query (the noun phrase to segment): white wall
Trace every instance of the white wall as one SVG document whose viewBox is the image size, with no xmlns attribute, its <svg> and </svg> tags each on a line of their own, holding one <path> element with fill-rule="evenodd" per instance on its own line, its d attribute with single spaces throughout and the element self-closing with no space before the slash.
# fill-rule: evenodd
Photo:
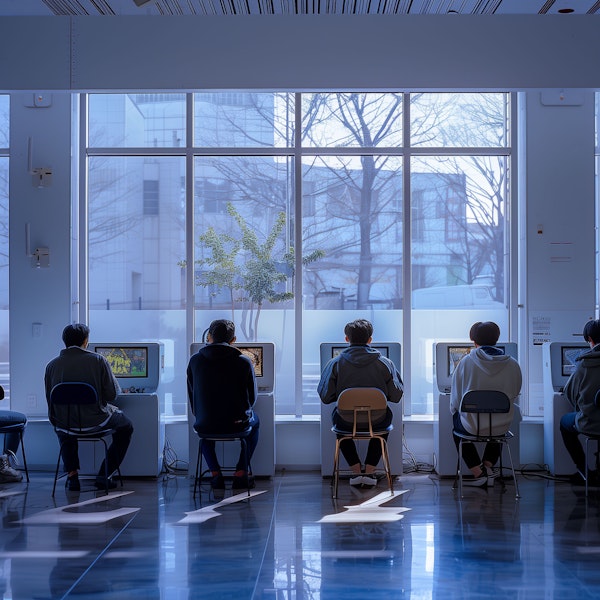
<svg viewBox="0 0 600 600">
<path fill-rule="evenodd" d="M 520 241 L 527 250 L 518 255 L 518 263 L 528 273 L 520 292 L 519 340 L 528 358 L 532 385 L 541 384 L 531 319 L 534 315 L 551 316 L 555 332 L 578 330 L 594 308 L 594 130 L 593 89 L 600 84 L 600 71 L 594 67 L 600 20 L 588 17 L 548 17 L 468 17 L 426 16 L 390 17 L 147 17 L 4 18 L 0 22 L 0 91 L 20 91 L 11 98 L 10 272 L 11 336 L 11 386 L 13 407 L 29 414 L 43 414 L 43 368 L 60 348 L 60 331 L 70 319 L 76 296 L 70 292 L 71 111 L 69 91 L 145 89 L 404 89 L 485 89 L 526 90 L 523 106 L 524 121 L 520 191 L 525 201 Z M 311 429 L 304 445 L 278 442 L 278 465 L 288 460 L 307 465 L 314 463 L 318 433 L 313 437 L 314 424 L 285 425 Z M 33 244 L 50 247 L 50 268 L 37 270 L 25 256 L 24 224 L 30 223 Z M 46 189 L 33 188 L 27 168 L 28 138 L 33 138 L 33 166 L 52 166 L 53 185 Z M 34 91 L 53 91 L 50 107 L 31 107 Z M 417 454 L 430 442 L 430 428 L 415 426 Z M 556 241 L 568 240 L 570 261 L 553 260 Z M 541 88 L 559 101 L 555 105 L 541 102 Z M 42 338 L 32 338 L 32 322 L 42 323 Z M 578 102 L 559 100 L 564 91 Z M 543 224 L 543 234 L 537 234 L 537 224 Z"/>
</svg>

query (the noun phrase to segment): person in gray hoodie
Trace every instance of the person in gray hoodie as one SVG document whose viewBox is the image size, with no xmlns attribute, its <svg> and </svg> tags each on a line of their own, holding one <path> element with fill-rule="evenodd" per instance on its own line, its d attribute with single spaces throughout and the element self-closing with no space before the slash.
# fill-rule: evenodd
<svg viewBox="0 0 600 600">
<path fill-rule="evenodd" d="M 520 393 L 522 382 L 522 374 L 518 362 L 496 347 L 500 334 L 500 329 L 496 323 L 490 322 L 477 322 L 472 325 L 469 335 L 475 346 L 458 364 L 453 374 L 450 402 L 454 431 L 469 434 L 476 434 L 476 414 L 459 412 L 462 397 L 470 390 L 495 390 L 504 392 L 512 402 L 509 413 L 494 414 L 492 418 L 492 435 L 499 435 L 507 432 L 514 415 L 514 403 Z M 474 443 L 463 443 L 463 460 L 475 477 L 471 480 L 465 480 L 463 485 L 482 487 L 493 485 L 494 479 L 500 475 L 499 471 L 493 468 L 500 456 L 501 448 L 500 443 L 488 443 L 485 448 L 482 461 Z M 453 434 L 454 440 L 458 451 L 460 438 Z"/>
<path fill-rule="evenodd" d="M 379 351 L 369 346 L 372 340 L 373 326 L 368 320 L 358 319 L 346 324 L 344 331 L 346 340 L 351 345 L 325 365 L 317 389 L 319 396 L 324 404 L 331 404 L 336 402 L 339 395 L 345 389 L 356 387 L 373 387 L 381 389 L 386 395 L 388 402 L 399 403 L 403 394 L 403 386 L 399 373 L 391 360 L 381 355 Z M 375 470 L 381 458 L 381 446 L 378 440 L 370 439 L 365 460 L 363 474 L 360 460 L 354 441 L 349 439 L 340 442 L 340 450 L 354 475 L 350 480 L 350 485 L 372 487 L 376 485 Z M 381 429 L 390 425 L 393 417 L 391 409 L 387 407 L 381 414 L 373 414 L 373 427 Z M 332 417 L 334 425 L 347 429 L 352 427 L 352 422 L 345 419 L 345 415 L 339 414 L 337 407 L 333 409 Z"/>
<path fill-rule="evenodd" d="M 574 412 L 566 413 L 560 420 L 560 430 L 564 444 L 578 471 L 571 476 L 571 482 L 576 485 L 585 485 L 585 456 L 581 442 L 578 437 L 580 433 L 587 433 L 593 435 L 600 435 L 600 411 L 595 404 L 595 396 L 600 387 L 600 320 L 590 320 L 585 323 L 583 331 L 584 340 L 590 345 L 590 350 L 584 351 L 576 358 L 577 366 L 565 385 L 564 394 L 574 408 Z M 592 482 L 597 483 L 598 475 L 595 470 L 588 473 Z"/>
</svg>

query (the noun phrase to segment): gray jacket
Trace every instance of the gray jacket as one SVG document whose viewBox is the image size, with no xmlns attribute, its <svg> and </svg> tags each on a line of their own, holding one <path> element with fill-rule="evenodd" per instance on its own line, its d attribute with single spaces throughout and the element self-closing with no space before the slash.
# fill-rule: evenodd
<svg viewBox="0 0 600 600">
<path fill-rule="evenodd" d="M 51 416 L 50 411 L 50 392 L 56 384 L 64 382 L 81 382 L 88 383 L 94 387 L 98 394 L 98 405 L 87 407 L 83 415 L 82 427 L 94 427 L 104 425 L 113 413 L 118 409 L 110 403 L 114 401 L 120 392 L 120 388 L 106 359 L 101 355 L 85 350 L 80 347 L 74 346 L 62 350 L 58 356 L 47 364 L 45 372 L 45 391 L 49 409 L 49 418 L 54 426 L 66 426 L 67 407 L 57 406 Z"/>
<path fill-rule="evenodd" d="M 577 413 L 575 421 L 577 429 L 582 432 L 596 435 L 600 435 L 600 410 L 594 404 L 595 393 L 600 389 L 600 345 L 597 345 L 592 349 L 583 353 L 576 359 L 577 365 L 576 369 L 569 378 L 564 389 L 565 396 L 573 406 Z"/>
</svg>

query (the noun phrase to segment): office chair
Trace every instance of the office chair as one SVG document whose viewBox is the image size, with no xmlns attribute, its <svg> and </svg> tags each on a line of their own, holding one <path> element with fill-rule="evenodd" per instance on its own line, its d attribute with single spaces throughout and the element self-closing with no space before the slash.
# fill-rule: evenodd
<svg viewBox="0 0 600 600">
<path fill-rule="evenodd" d="M 56 385 L 51 389 L 49 405 L 49 417 L 55 431 L 65 434 L 74 438 L 79 442 L 102 443 L 104 448 L 104 460 L 106 491 L 108 495 L 109 476 L 113 474 L 108 472 L 108 445 L 105 438 L 114 433 L 114 429 L 107 426 L 89 427 L 84 425 L 83 416 L 87 407 L 96 405 L 98 401 L 97 393 L 94 387 L 88 383 L 78 382 L 64 382 Z M 54 497 L 58 479 L 67 476 L 66 472 L 59 477 L 59 470 L 64 441 L 60 445 L 52 495 Z M 57 406 L 66 407 L 66 419 L 58 421 L 56 411 Z M 123 483 L 119 467 L 117 471 L 123 487 Z M 91 475 L 80 475 L 80 478 L 91 478 Z M 92 477 L 96 478 L 97 474 L 95 472 Z"/>
<path fill-rule="evenodd" d="M 333 499 L 337 498 L 340 466 L 340 443 L 345 439 L 360 440 L 378 439 L 381 445 L 383 465 L 387 478 L 390 494 L 393 494 L 393 483 L 389 459 L 387 443 L 385 436 L 394 429 L 392 424 L 383 429 L 373 430 L 372 417 L 372 412 L 387 409 L 387 399 L 383 391 L 377 388 L 361 387 L 344 389 L 339 395 L 337 401 L 337 411 L 347 411 L 352 414 L 352 430 L 346 430 L 334 425 L 331 429 L 336 435 L 333 474 Z"/>
<path fill-rule="evenodd" d="M 24 470 L 26 475 L 26 480 L 29 484 L 30 481 L 28 471 L 24 446 L 24 431 L 27 423 L 11 423 L 13 424 L 0 425 L 0 434 L 4 434 L 17 433 L 19 434 L 20 445 L 23 459 Z M 5 395 L 5 389 L 0 385 L 0 400 L 4 399 Z"/>
<path fill-rule="evenodd" d="M 195 499 L 197 490 L 201 490 L 199 482 L 203 475 L 208 472 L 208 468 L 202 472 L 202 462 L 203 458 L 202 449 L 205 441 L 224 442 L 232 442 L 239 441 L 242 446 L 246 460 L 245 470 L 248 477 L 247 495 L 250 497 L 250 466 L 248 458 L 247 445 L 247 438 L 252 432 L 252 428 L 251 426 L 240 432 L 220 434 L 219 433 L 203 434 L 196 432 L 199 438 L 199 443 L 194 484 L 193 497 Z M 221 466 L 221 471 L 236 471 L 235 466 Z"/>
<path fill-rule="evenodd" d="M 511 431 L 498 435 L 492 435 L 493 414 L 508 413 L 511 407 L 511 401 L 504 392 L 493 390 L 471 390 L 464 394 L 458 412 L 473 413 L 477 414 L 477 432 L 473 434 L 467 434 L 453 430 L 453 434 L 460 438 L 458 450 L 457 476 L 459 483 L 459 496 L 463 498 L 462 461 L 462 448 L 463 442 L 482 443 L 488 443 L 493 442 L 503 444 L 507 447 L 515 488 L 515 497 L 520 498 L 509 442 L 514 437 Z M 502 450 L 500 456 L 500 473 L 502 478 Z"/>
<path fill-rule="evenodd" d="M 596 444 L 595 463 L 597 475 L 600 464 L 600 434 L 597 435 L 581 432 L 585 442 L 584 446 L 585 458 L 585 472 L 584 476 L 585 480 L 585 496 L 588 497 L 589 468 L 588 464 L 589 464 L 588 458 L 589 454 L 589 443 L 595 440 Z M 594 400 L 594 406 L 600 410 L 600 390 L 598 390 L 595 395 Z"/>
</svg>

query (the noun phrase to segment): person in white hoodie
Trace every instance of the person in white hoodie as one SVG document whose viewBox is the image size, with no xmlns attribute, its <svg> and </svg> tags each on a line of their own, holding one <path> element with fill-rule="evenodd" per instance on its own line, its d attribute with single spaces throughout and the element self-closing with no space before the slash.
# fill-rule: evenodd
<svg viewBox="0 0 600 600">
<path fill-rule="evenodd" d="M 499 435 L 508 431 L 514 415 L 514 403 L 520 393 L 522 382 L 522 375 L 520 367 L 516 360 L 506 354 L 496 345 L 500 336 L 500 329 L 496 323 L 490 321 L 473 323 L 469 335 L 475 346 L 458 364 L 454 372 L 451 390 L 450 406 L 455 431 L 471 434 L 476 433 L 476 415 L 471 413 L 460 413 L 459 409 L 462 397 L 470 390 L 494 390 L 504 392 L 512 402 L 509 413 L 494 414 L 492 418 L 492 434 Z M 474 443 L 463 443 L 463 460 L 474 475 L 473 479 L 464 481 L 464 485 L 483 487 L 493 484 L 494 478 L 500 475 L 499 471 L 493 468 L 500 456 L 501 448 L 500 443 L 487 443 L 484 452 L 482 460 Z M 453 434 L 457 450 L 460 438 Z"/>
</svg>

